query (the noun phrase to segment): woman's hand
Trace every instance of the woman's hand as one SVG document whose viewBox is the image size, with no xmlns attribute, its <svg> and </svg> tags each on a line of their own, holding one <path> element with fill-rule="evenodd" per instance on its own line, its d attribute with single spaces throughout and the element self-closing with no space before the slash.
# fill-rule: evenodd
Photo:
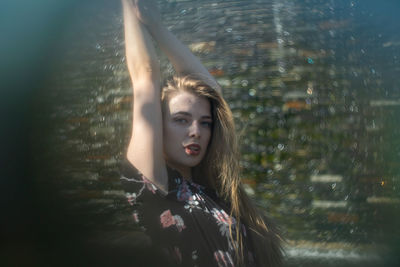
<svg viewBox="0 0 400 267">
<path fill-rule="evenodd" d="M 205 81 L 212 87 L 221 92 L 220 86 L 217 83 L 213 77 L 203 65 L 197 57 L 193 55 L 189 48 L 182 43 L 163 25 L 160 14 L 154 0 L 123 0 L 123 2 L 128 2 L 135 14 L 137 20 L 146 27 L 146 28 L 161 49 L 168 57 L 178 75 L 197 74 L 195 75 L 203 76 Z"/>
<path fill-rule="evenodd" d="M 146 25 L 151 27 L 152 26 L 157 26 L 161 24 L 161 16 L 157 6 L 154 2 L 153 0 L 133 0 L 134 3 L 136 7 L 136 15 L 141 22 Z"/>
</svg>

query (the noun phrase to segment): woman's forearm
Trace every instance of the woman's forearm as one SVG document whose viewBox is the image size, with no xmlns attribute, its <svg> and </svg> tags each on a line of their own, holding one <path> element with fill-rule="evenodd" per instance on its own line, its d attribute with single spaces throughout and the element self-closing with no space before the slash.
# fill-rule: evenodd
<svg viewBox="0 0 400 267">
<path fill-rule="evenodd" d="M 127 65 L 134 85 L 144 79 L 159 79 L 160 73 L 160 69 L 159 64 L 151 38 L 144 25 L 139 20 L 136 15 L 134 4 L 128 0 L 122 0 L 123 9 L 125 40 L 126 56 Z"/>
<path fill-rule="evenodd" d="M 175 69 L 178 74 L 196 74 L 202 76 L 205 80 L 209 82 L 212 87 L 219 89 L 219 87 L 215 80 L 205 67 L 204 67 L 200 61 L 189 49 L 189 48 L 180 41 L 168 30 L 160 23 L 155 24 L 151 24 L 147 25 L 149 31 L 161 49 L 167 56 L 173 65 Z"/>
</svg>

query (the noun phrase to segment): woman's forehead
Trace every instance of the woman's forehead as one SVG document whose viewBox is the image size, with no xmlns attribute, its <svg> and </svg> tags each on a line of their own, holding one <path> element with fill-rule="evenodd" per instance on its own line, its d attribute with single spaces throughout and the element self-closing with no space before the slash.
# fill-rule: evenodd
<svg viewBox="0 0 400 267">
<path fill-rule="evenodd" d="M 170 98 L 168 105 L 169 112 L 172 114 L 182 111 L 190 113 L 200 113 L 203 115 L 211 115 L 211 106 L 209 101 L 207 98 L 199 96 L 186 92 L 180 92 Z"/>
</svg>

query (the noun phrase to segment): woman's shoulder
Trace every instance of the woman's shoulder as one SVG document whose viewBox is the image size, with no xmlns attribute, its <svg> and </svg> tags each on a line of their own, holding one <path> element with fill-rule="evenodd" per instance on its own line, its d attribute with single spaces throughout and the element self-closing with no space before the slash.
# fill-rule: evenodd
<svg viewBox="0 0 400 267">
<path fill-rule="evenodd" d="M 120 163 L 120 168 L 119 166 L 121 176 L 123 177 L 130 178 L 135 178 L 139 179 L 142 177 L 142 173 L 128 160 L 125 157 Z M 124 180 L 123 178 L 122 180 Z"/>
<path fill-rule="evenodd" d="M 138 187 L 142 187 L 144 184 L 148 188 L 153 192 L 157 192 L 164 196 L 168 195 L 174 191 L 176 191 L 177 181 L 183 179 L 181 174 L 177 170 L 170 168 L 167 164 L 168 184 L 168 192 L 165 192 L 162 190 L 154 183 L 144 175 L 137 169 L 135 165 L 131 163 L 128 159 L 124 158 L 121 162 L 119 167 L 120 171 L 120 179 L 125 191 L 132 191 L 128 189 L 133 189 Z"/>
<path fill-rule="evenodd" d="M 128 159 L 123 159 L 120 165 L 121 183 L 124 190 L 127 194 L 132 194 L 136 197 L 142 196 L 145 194 L 152 198 L 157 196 L 163 198 L 168 198 L 168 199 L 180 202 L 185 202 L 191 200 L 194 195 L 202 196 L 207 203 L 208 206 L 214 206 L 229 211 L 231 207 L 230 202 L 218 194 L 217 191 L 202 184 L 197 181 L 188 181 L 176 170 L 167 165 L 168 181 L 168 192 L 165 192 L 159 188 L 142 174 Z"/>
</svg>

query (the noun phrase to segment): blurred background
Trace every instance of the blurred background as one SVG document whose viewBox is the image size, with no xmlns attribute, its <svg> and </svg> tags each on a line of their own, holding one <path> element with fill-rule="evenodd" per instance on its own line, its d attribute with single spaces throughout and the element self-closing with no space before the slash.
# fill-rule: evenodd
<svg viewBox="0 0 400 267">
<path fill-rule="evenodd" d="M 400 74 L 400 1 L 348 0 L 159 0 L 160 8 L 165 23 L 202 61 L 223 87 L 223 93 L 233 111 L 241 141 L 243 176 L 246 191 L 263 212 L 276 220 L 286 239 L 285 266 L 398 266 L 400 249 L 400 83 L 398 78 Z M 122 18 L 120 1 L 3 1 L 0 13 L 1 45 L 1 149 L 2 261 L 7 264 L 27 266 L 63 264 L 88 265 L 96 260 L 104 264 L 131 263 L 137 267 L 151 255 L 145 249 L 145 241 L 133 224 L 119 181 L 119 165 L 130 137 L 132 89 L 125 62 Z M 173 71 L 165 56 L 160 55 L 164 79 L 172 75 Z"/>
</svg>

